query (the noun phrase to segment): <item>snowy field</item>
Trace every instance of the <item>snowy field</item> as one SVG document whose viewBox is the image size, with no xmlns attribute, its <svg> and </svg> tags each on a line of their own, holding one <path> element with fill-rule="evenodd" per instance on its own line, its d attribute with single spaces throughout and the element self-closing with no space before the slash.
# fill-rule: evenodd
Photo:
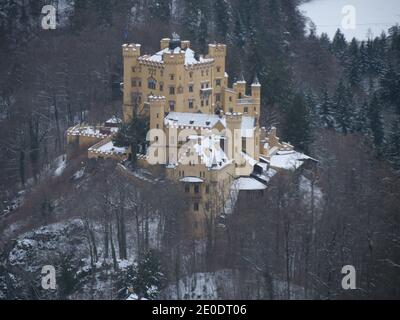
<svg viewBox="0 0 400 320">
<path fill-rule="evenodd" d="M 354 37 L 361 40 L 366 39 L 371 35 L 375 37 L 380 35 L 381 33 L 397 23 L 400 23 L 400 0 L 313 0 L 300 6 L 300 10 L 316 24 L 318 35 L 325 31 L 331 39 L 339 27 L 349 41 Z M 344 30 L 342 27 L 342 21 L 346 14 L 341 14 L 344 6 L 352 5 L 355 9 L 355 29 L 350 29 Z"/>
</svg>

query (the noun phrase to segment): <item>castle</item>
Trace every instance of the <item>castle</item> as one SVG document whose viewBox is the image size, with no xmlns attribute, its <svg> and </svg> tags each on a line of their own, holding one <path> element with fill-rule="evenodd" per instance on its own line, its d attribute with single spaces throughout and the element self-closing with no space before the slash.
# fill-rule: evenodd
<svg viewBox="0 0 400 320">
<path fill-rule="evenodd" d="M 275 127 L 268 130 L 260 125 L 261 85 L 256 76 L 249 89 L 243 76 L 229 88 L 229 77 L 225 69 L 227 48 L 225 44 L 209 44 L 207 56 L 198 55 L 191 48 L 190 41 L 181 41 L 175 33 L 172 38 L 161 39 L 160 51 L 152 55 L 142 55 L 141 44 L 123 44 L 122 49 L 124 65 L 123 96 L 123 120 L 113 117 L 103 125 L 97 127 L 81 124 L 69 129 L 67 133 L 69 149 L 78 147 L 87 149 L 89 158 L 110 158 L 121 161 L 127 160 L 131 151 L 127 148 L 119 148 L 113 145 L 112 137 L 118 130 L 121 121 L 128 122 L 136 115 L 149 118 L 150 130 L 148 136 L 149 146 L 145 154 L 139 156 L 138 166 L 144 168 L 153 165 L 161 165 L 166 171 L 167 177 L 184 185 L 184 189 L 191 200 L 191 216 L 197 234 L 203 233 L 205 219 L 213 219 L 225 214 L 230 210 L 239 192 L 251 193 L 265 190 L 271 177 L 281 170 L 296 170 L 311 158 L 294 150 L 290 144 L 281 142 L 277 136 Z"/>
</svg>

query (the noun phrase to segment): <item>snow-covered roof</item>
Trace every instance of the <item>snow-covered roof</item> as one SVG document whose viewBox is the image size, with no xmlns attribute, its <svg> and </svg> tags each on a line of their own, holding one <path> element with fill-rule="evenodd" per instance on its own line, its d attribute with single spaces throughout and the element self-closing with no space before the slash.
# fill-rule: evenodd
<svg viewBox="0 0 400 320">
<path fill-rule="evenodd" d="M 302 166 L 304 162 L 304 160 L 312 160 L 312 158 L 308 156 L 298 152 L 294 151 L 278 151 L 276 154 L 271 156 L 270 165 L 271 167 L 279 169 L 290 170 L 295 170 Z"/>
<path fill-rule="evenodd" d="M 116 147 L 111 140 L 110 142 L 109 142 L 98 147 L 95 146 L 89 149 L 90 152 L 106 154 L 123 154 L 127 153 L 127 148 L 125 147 Z"/>
<path fill-rule="evenodd" d="M 172 127 L 184 127 L 213 129 L 219 121 L 226 129 L 227 126 L 225 117 L 221 117 L 217 115 L 198 113 L 187 113 L 171 112 L 164 118 L 164 125 Z M 252 137 L 254 133 L 254 129 L 256 128 L 255 118 L 248 116 L 242 116 L 242 121 L 241 125 L 242 133 L 242 137 Z"/>
<path fill-rule="evenodd" d="M 227 156 L 220 146 L 220 136 L 212 135 L 208 137 L 201 137 L 200 140 L 195 143 L 193 147 L 195 151 L 200 158 L 202 163 L 207 167 L 213 169 L 220 169 L 231 163 Z"/>
<path fill-rule="evenodd" d="M 196 177 L 185 177 L 181 179 L 180 178 L 180 182 L 189 183 L 202 183 L 205 181 L 200 178 Z"/>
<path fill-rule="evenodd" d="M 238 190 L 243 191 L 261 190 L 265 190 L 267 187 L 267 186 L 255 179 L 250 177 L 240 177 L 240 178 L 236 180 L 236 186 Z"/>
<path fill-rule="evenodd" d="M 258 162 L 256 160 L 249 155 L 243 152 L 241 152 L 241 154 L 247 163 L 249 163 L 253 168 Z"/>
<path fill-rule="evenodd" d="M 193 136 L 189 137 L 190 141 L 185 145 L 185 152 L 181 152 L 180 157 L 178 160 L 178 164 L 187 164 L 190 159 L 184 159 L 188 153 L 190 158 L 194 155 L 198 157 L 197 160 L 199 163 L 205 165 L 208 169 L 213 170 L 219 170 L 232 163 L 232 160 L 229 160 L 227 156 L 220 146 L 220 141 L 221 137 L 217 135 L 212 135 L 208 136 Z M 168 166 L 172 167 L 173 164 L 176 167 L 177 164 L 172 163 Z"/>
<path fill-rule="evenodd" d="M 114 116 L 105 122 L 107 123 L 105 124 L 118 124 L 122 123 L 122 119 L 119 118 L 115 116 Z"/>
<path fill-rule="evenodd" d="M 166 126 L 174 126 L 181 127 L 179 126 L 190 127 L 195 127 L 211 129 L 219 122 L 226 128 L 226 122 L 225 118 L 221 118 L 217 115 L 198 113 L 188 113 L 170 112 L 165 118 L 164 122 Z"/>
<path fill-rule="evenodd" d="M 163 63 L 163 55 L 166 54 L 175 54 L 184 53 L 185 55 L 185 65 L 192 65 L 211 62 L 215 61 L 212 59 L 208 59 L 201 57 L 200 56 L 198 61 L 195 57 L 195 53 L 192 49 L 188 48 L 184 50 L 183 50 L 179 47 L 178 47 L 173 50 L 166 48 L 162 50 L 151 56 L 143 56 L 142 59 L 150 61 L 159 63 Z"/>
<path fill-rule="evenodd" d="M 71 136 L 84 136 L 88 137 L 105 138 L 109 135 L 104 133 L 103 133 L 97 128 L 93 126 L 84 126 L 78 125 L 66 131 L 68 132 L 66 133 Z"/>
</svg>

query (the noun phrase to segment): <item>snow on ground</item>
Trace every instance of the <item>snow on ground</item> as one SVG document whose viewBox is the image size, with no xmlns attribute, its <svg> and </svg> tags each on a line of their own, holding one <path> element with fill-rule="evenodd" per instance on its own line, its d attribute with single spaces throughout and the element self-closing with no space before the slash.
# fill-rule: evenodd
<svg viewBox="0 0 400 320">
<path fill-rule="evenodd" d="M 87 168 L 83 167 L 81 169 L 76 172 L 73 176 L 75 180 L 79 180 L 80 179 L 84 176 L 85 170 Z"/>
<path fill-rule="evenodd" d="M 217 300 L 222 298 L 229 299 L 237 297 L 238 293 L 234 283 L 238 280 L 239 274 L 234 270 L 222 270 L 212 273 L 196 273 L 179 281 L 179 298 L 185 300 Z M 273 279 L 273 295 L 274 299 L 286 299 L 287 282 L 277 279 Z M 291 299 L 304 299 L 304 288 L 291 284 L 290 289 Z M 176 299 L 178 298 L 176 285 L 171 285 L 166 289 L 165 293 L 168 299 Z M 256 296 L 253 297 L 255 300 Z"/>
<path fill-rule="evenodd" d="M 215 300 L 220 296 L 224 286 L 226 286 L 232 283 L 231 279 L 229 282 L 230 275 L 230 271 L 219 271 L 215 273 L 197 273 L 191 276 L 179 281 L 179 295 L 180 299 L 189 300 Z M 170 285 L 167 290 L 167 296 L 171 299 L 177 299 L 178 297 L 176 290 L 176 285 Z"/>
<path fill-rule="evenodd" d="M 370 29 L 373 36 L 379 36 L 384 31 L 386 32 L 390 27 L 400 22 L 400 0 L 314 0 L 300 5 L 300 10 L 316 24 L 318 34 L 325 32 L 332 39 L 337 29 L 340 28 L 349 41 L 354 37 L 360 40 L 367 40 Z M 356 29 L 349 29 L 345 30 L 342 26 L 342 20 L 346 15 L 342 14 L 342 9 L 349 4 L 355 8 Z"/>
<path fill-rule="evenodd" d="M 58 177 L 61 176 L 65 169 L 67 165 L 66 159 L 66 155 L 62 155 L 55 159 L 55 165 L 56 169 L 54 171 L 54 176 Z"/>
<path fill-rule="evenodd" d="M 267 186 L 253 178 L 249 177 L 241 177 L 236 181 L 237 183 L 237 188 L 241 191 L 261 190 L 265 190 L 267 187 Z"/>
<path fill-rule="evenodd" d="M 301 153 L 294 151 L 279 151 L 278 153 L 272 156 L 271 155 L 270 165 L 272 168 L 277 169 L 291 170 L 295 170 L 302 166 L 303 164 L 303 160 L 307 160 L 311 158 Z"/>
<path fill-rule="evenodd" d="M 315 205 L 317 206 L 321 204 L 323 199 L 323 194 L 320 188 L 314 184 L 314 190 L 312 190 L 312 186 L 311 181 L 307 178 L 301 175 L 300 180 L 300 188 L 304 193 L 304 199 L 306 202 L 310 202 L 312 194 L 312 192 L 314 193 L 314 197 Z"/>
<path fill-rule="evenodd" d="M 29 272 L 36 273 L 43 266 L 59 258 L 64 254 L 72 252 L 76 255 L 87 250 L 86 245 L 86 240 L 82 232 L 83 228 L 83 223 L 81 219 L 76 219 L 67 222 L 52 224 L 27 233 L 19 237 L 14 246 L 8 255 L 8 261 L 11 266 L 18 266 Z"/>
<path fill-rule="evenodd" d="M 101 153 L 108 153 L 119 154 L 123 154 L 127 152 L 127 148 L 123 147 L 116 147 L 112 141 L 109 142 L 96 149 L 96 151 L 98 151 Z"/>
</svg>

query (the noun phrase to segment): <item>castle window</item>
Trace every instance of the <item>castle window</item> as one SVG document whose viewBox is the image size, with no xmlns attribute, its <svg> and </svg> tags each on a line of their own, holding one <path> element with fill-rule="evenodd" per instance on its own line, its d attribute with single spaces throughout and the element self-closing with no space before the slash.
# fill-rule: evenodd
<svg viewBox="0 0 400 320">
<path fill-rule="evenodd" d="M 208 76 L 209 75 L 209 71 L 207 69 L 206 71 L 206 76 Z"/>
<path fill-rule="evenodd" d="M 197 212 L 199 211 L 199 203 L 195 202 L 194 205 L 194 211 Z"/>
<path fill-rule="evenodd" d="M 204 100 L 201 100 L 201 107 L 204 107 Z"/>
<path fill-rule="evenodd" d="M 148 81 L 148 88 L 152 90 L 155 90 L 156 88 L 157 83 L 155 79 L 153 78 L 149 78 Z"/>
<path fill-rule="evenodd" d="M 189 109 L 193 109 L 193 100 L 189 100 Z"/>
<path fill-rule="evenodd" d="M 229 99 L 230 102 L 232 102 L 232 96 L 230 96 Z"/>
<path fill-rule="evenodd" d="M 159 117 L 159 113 L 158 112 L 156 116 L 158 120 Z"/>
<path fill-rule="evenodd" d="M 170 87 L 169 90 L 169 94 L 171 95 L 175 95 L 175 87 Z"/>
<path fill-rule="evenodd" d="M 178 93 L 181 94 L 183 93 L 183 87 L 180 85 L 178 88 Z"/>
<path fill-rule="evenodd" d="M 132 67 L 132 72 L 135 73 L 136 72 L 136 68 L 134 67 Z"/>
<path fill-rule="evenodd" d="M 194 193 L 196 194 L 200 193 L 200 186 L 199 185 L 195 185 L 194 188 Z"/>
<path fill-rule="evenodd" d="M 220 102 L 221 100 L 221 94 L 216 94 L 215 96 L 216 102 Z"/>
<path fill-rule="evenodd" d="M 209 100 L 207 98 L 206 102 L 206 106 L 210 105 L 209 104 Z"/>
<path fill-rule="evenodd" d="M 142 85 L 142 83 L 139 79 L 138 86 L 141 87 Z"/>
<path fill-rule="evenodd" d="M 217 72 L 221 72 L 221 67 L 219 66 L 217 66 Z"/>
<path fill-rule="evenodd" d="M 193 85 L 189 85 L 189 92 L 191 92 L 192 94 L 193 90 Z"/>
<path fill-rule="evenodd" d="M 163 83 L 160 83 L 160 91 L 162 92 L 164 87 Z"/>
<path fill-rule="evenodd" d="M 189 75 L 191 79 L 193 76 L 193 72 L 190 72 Z"/>
<path fill-rule="evenodd" d="M 159 124 L 158 125 L 157 123 L 156 128 L 159 129 Z M 158 136 L 157 139 L 156 141 L 158 141 Z"/>
<path fill-rule="evenodd" d="M 202 70 L 201 72 L 201 76 L 204 77 L 204 71 Z"/>
<path fill-rule="evenodd" d="M 170 111 L 174 111 L 175 109 L 175 102 L 174 101 L 170 101 L 169 103 Z"/>
<path fill-rule="evenodd" d="M 174 74 L 170 74 L 170 80 L 174 80 L 175 78 Z"/>
<path fill-rule="evenodd" d="M 248 107 L 244 107 L 244 113 L 248 113 Z"/>
<path fill-rule="evenodd" d="M 221 81 L 222 80 L 218 79 L 216 81 L 216 86 L 221 86 Z"/>
<path fill-rule="evenodd" d="M 242 99 L 242 93 L 239 93 L 238 95 L 238 99 Z"/>
</svg>

